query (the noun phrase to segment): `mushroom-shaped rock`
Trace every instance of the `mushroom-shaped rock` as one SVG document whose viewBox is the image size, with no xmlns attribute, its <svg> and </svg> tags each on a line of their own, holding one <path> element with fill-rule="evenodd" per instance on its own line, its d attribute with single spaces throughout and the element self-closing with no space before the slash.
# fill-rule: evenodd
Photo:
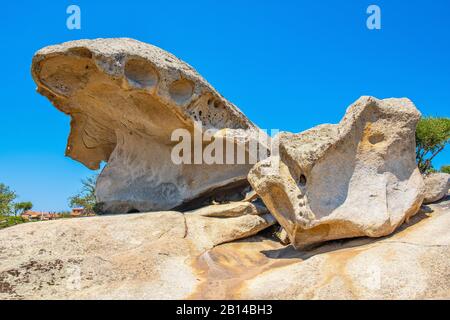
<svg viewBox="0 0 450 320">
<path fill-rule="evenodd" d="M 450 174 L 444 173 L 430 173 L 424 177 L 425 187 L 425 196 L 424 203 L 427 204 L 431 203 L 436 202 L 442 199 L 447 195 L 450 188 Z"/>
<path fill-rule="evenodd" d="M 71 130 L 65 154 L 92 169 L 98 169 L 102 161 L 107 162 L 97 181 L 96 196 L 103 212 L 112 213 L 164 210 L 173 208 L 226 186 L 245 184 L 247 174 L 252 166 L 248 145 L 252 141 L 268 141 L 268 137 L 245 117 L 238 108 L 226 100 L 191 67 L 160 48 L 131 39 L 99 39 L 74 41 L 41 49 L 33 58 L 32 75 L 38 86 L 38 92 L 45 96 L 61 111 L 71 116 Z M 174 147 L 183 142 L 190 147 L 196 135 L 200 136 L 200 148 L 209 145 L 202 138 L 202 132 L 210 131 L 209 140 L 214 142 L 217 136 L 234 148 L 239 140 L 247 160 L 239 164 L 229 161 L 221 165 L 219 161 L 206 164 L 202 157 L 202 148 L 197 155 L 198 143 L 188 154 L 188 149 L 178 150 L 181 160 L 174 161 L 173 156 Z M 189 134 L 191 141 L 183 141 L 184 134 L 174 134 L 176 131 Z"/>
<path fill-rule="evenodd" d="M 298 248 L 328 240 L 362 236 L 378 237 L 390 234 L 407 219 L 418 212 L 422 202 L 424 185 L 422 177 L 415 163 L 415 127 L 421 115 L 409 99 L 392 99 L 380 100 L 370 97 L 362 97 L 351 106 L 340 123 L 336 125 L 321 125 L 299 134 L 280 133 L 277 138 L 279 145 L 279 154 L 258 163 L 250 172 L 248 178 L 252 186 L 262 199 L 270 211 L 286 231 L 292 244 Z"/>
</svg>

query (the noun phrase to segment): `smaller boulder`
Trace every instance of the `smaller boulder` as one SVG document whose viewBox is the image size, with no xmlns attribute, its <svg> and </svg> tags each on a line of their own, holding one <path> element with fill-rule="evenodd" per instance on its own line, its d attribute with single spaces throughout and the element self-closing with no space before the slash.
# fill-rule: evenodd
<svg viewBox="0 0 450 320">
<path fill-rule="evenodd" d="M 188 212 L 186 213 L 188 214 L 207 217 L 236 217 L 246 215 L 258 215 L 269 214 L 268 209 L 262 204 L 243 201 L 233 202 L 225 204 L 219 204 L 203 207 L 199 209 Z"/>
<path fill-rule="evenodd" d="M 347 109 L 345 116 L 339 124 L 326 124 L 315 127 L 299 134 L 287 133 L 279 133 L 273 140 L 273 144 L 279 146 L 278 155 L 274 151 L 270 157 L 256 164 L 249 173 L 248 179 L 252 187 L 287 234 L 293 247 L 301 249 L 330 240 L 367 236 L 372 237 L 382 237 L 390 234 L 419 211 L 424 195 L 423 180 L 415 161 L 415 130 L 421 114 L 409 99 L 388 99 L 380 100 L 373 97 L 362 97 Z"/>
<path fill-rule="evenodd" d="M 432 173 L 424 176 L 425 188 L 425 195 L 424 204 L 427 204 L 431 203 L 436 202 L 442 199 L 447 195 L 450 188 L 450 174 L 444 173 Z"/>
</svg>

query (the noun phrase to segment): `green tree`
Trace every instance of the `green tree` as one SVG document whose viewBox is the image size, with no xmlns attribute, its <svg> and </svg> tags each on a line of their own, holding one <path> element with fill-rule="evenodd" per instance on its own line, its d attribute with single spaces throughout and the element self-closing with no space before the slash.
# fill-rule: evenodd
<svg viewBox="0 0 450 320">
<path fill-rule="evenodd" d="M 86 213 L 95 213 L 97 208 L 97 204 L 95 194 L 95 190 L 97 175 L 94 175 L 81 180 L 82 184 L 82 189 L 78 194 L 74 196 L 69 198 L 69 207 L 74 208 L 80 207 L 84 209 Z"/>
<path fill-rule="evenodd" d="M 450 174 L 450 165 L 445 165 L 447 166 L 442 166 L 440 171 L 444 173 L 446 173 Z"/>
<path fill-rule="evenodd" d="M 12 191 L 9 187 L 2 183 L 0 183 L 0 215 L 3 216 L 9 216 L 14 211 L 14 207 L 13 203 L 17 196 L 14 191 Z"/>
<path fill-rule="evenodd" d="M 14 204 L 14 212 L 15 216 L 20 215 L 27 211 L 32 209 L 33 205 L 32 203 L 28 201 L 29 202 L 19 202 Z"/>
<path fill-rule="evenodd" d="M 416 158 L 419 169 L 422 173 L 430 172 L 433 168 L 432 161 L 444 148 L 450 141 L 450 118 L 424 117 L 419 122 L 416 131 Z"/>
<path fill-rule="evenodd" d="M 34 205 L 30 202 L 15 202 L 17 197 L 16 193 L 3 183 L 0 183 L 0 229 L 21 223 L 25 222 L 22 218 L 17 216 L 25 211 L 30 210 Z"/>
</svg>

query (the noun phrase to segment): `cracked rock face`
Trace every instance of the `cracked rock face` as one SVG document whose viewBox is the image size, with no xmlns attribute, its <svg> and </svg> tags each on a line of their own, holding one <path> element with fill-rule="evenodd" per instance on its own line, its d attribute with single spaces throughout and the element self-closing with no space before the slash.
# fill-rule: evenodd
<svg viewBox="0 0 450 320">
<path fill-rule="evenodd" d="M 67 145 L 66 155 L 84 164 L 91 169 L 98 169 L 102 161 L 108 162 L 97 180 L 96 196 L 104 212 L 117 213 L 171 209 L 223 186 L 244 181 L 251 165 L 247 164 L 212 165 L 194 164 L 174 164 L 171 158 L 172 148 L 179 142 L 171 140 L 171 135 L 175 129 L 187 129 L 192 135 L 196 128 L 193 121 L 201 121 L 204 129 L 218 130 L 217 135 L 238 136 L 245 141 L 253 138 L 255 134 L 261 132 L 234 105 L 226 100 L 191 67 L 174 56 L 154 46 L 130 39 L 98 39 L 75 41 L 47 47 L 37 52 L 33 60 L 32 75 L 38 86 L 38 92 L 45 96 L 61 111 L 71 116 L 71 130 Z"/>
<path fill-rule="evenodd" d="M 427 204 L 431 203 L 436 202 L 442 199 L 447 195 L 450 188 L 450 174 L 442 173 L 432 173 L 424 176 L 425 188 L 425 196 L 424 203 Z"/>
<path fill-rule="evenodd" d="M 362 97 L 348 108 L 345 116 L 338 125 L 325 124 L 311 129 L 299 134 L 282 133 L 276 138 L 279 142 L 279 165 L 269 168 L 270 161 L 278 159 L 270 158 L 260 162 L 250 172 L 248 178 L 255 191 L 259 194 L 267 207 L 286 231 L 292 244 L 298 248 L 328 240 L 361 236 L 378 237 L 390 234 L 407 219 L 417 213 L 423 200 L 424 183 L 415 163 L 415 127 L 421 115 L 409 99 L 392 99 L 380 100 L 370 97 Z"/>
</svg>

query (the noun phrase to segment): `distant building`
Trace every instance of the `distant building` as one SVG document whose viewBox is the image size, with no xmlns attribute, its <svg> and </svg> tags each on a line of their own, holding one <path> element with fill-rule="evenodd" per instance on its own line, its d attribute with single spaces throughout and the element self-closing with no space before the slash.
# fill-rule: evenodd
<svg viewBox="0 0 450 320">
<path fill-rule="evenodd" d="M 40 220 L 42 221 L 58 219 L 59 218 L 59 214 L 50 212 L 40 212 L 36 211 L 28 210 L 21 215 L 22 218 L 27 221 L 36 221 Z"/>
<path fill-rule="evenodd" d="M 84 208 L 73 208 L 70 215 L 73 217 L 77 217 L 85 215 L 84 214 L 84 210 L 85 212 Z"/>
<path fill-rule="evenodd" d="M 28 210 L 21 215 L 22 219 L 26 221 L 42 221 L 53 220 L 65 217 L 68 217 L 61 213 L 51 212 L 40 212 L 36 211 Z M 75 217 L 89 216 L 96 215 L 93 213 L 89 214 L 91 213 L 87 212 L 84 208 L 74 208 L 70 213 L 70 217 L 77 218 Z"/>
</svg>

